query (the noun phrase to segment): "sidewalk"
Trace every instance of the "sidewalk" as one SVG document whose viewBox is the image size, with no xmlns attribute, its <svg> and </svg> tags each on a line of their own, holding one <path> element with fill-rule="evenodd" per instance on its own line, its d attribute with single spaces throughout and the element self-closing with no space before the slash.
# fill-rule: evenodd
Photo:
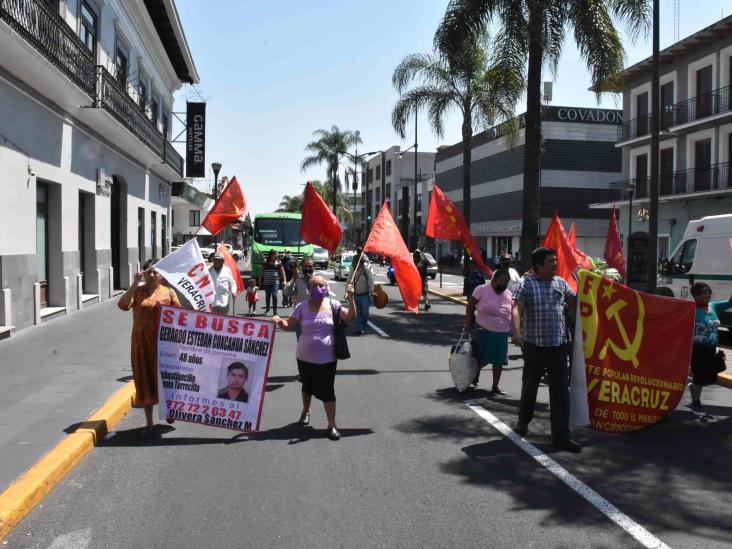
<svg viewBox="0 0 732 549">
<path fill-rule="evenodd" d="M 131 377 L 130 360 L 130 337 L 132 314 L 119 311 L 114 299 L 39 326 L 25 329 L 8 339 L 0 342 L 0 375 L 3 381 L 0 387 L 0 493 L 7 487 L 73 430 L 75 425 L 85 420 Z"/>
</svg>

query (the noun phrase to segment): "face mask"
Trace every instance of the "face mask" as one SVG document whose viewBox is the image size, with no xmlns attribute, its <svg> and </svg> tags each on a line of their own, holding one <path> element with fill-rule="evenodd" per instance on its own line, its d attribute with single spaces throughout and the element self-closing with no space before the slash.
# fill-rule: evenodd
<svg viewBox="0 0 732 549">
<path fill-rule="evenodd" d="M 310 294 L 312 298 L 318 300 L 322 299 L 328 295 L 328 289 L 324 287 L 314 286 L 310 288 Z"/>
<path fill-rule="evenodd" d="M 313 268 L 304 268 L 303 271 L 304 275 L 309 276 L 311 276 L 312 275 L 314 271 Z"/>
<path fill-rule="evenodd" d="M 497 294 L 501 294 L 502 293 L 507 289 L 507 285 L 502 284 L 498 284 L 494 286 L 494 288 Z"/>
</svg>

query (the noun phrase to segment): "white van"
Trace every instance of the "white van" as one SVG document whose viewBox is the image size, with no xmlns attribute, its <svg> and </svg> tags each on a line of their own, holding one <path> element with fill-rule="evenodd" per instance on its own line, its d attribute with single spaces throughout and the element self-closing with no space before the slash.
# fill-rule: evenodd
<svg viewBox="0 0 732 549">
<path fill-rule="evenodd" d="M 689 289 L 696 282 L 706 282 L 713 290 L 712 301 L 728 299 L 732 293 L 732 214 L 724 214 L 690 221 L 682 239 L 669 260 L 662 261 L 657 286 L 657 294 L 692 299 Z M 723 325 L 732 328 L 732 308 L 724 313 L 720 319 Z"/>
</svg>

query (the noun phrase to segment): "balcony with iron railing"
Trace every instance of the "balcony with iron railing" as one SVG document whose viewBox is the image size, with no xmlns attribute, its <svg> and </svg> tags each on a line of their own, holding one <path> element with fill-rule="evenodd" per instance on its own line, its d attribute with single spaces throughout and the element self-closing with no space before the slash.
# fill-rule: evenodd
<svg viewBox="0 0 732 549">
<path fill-rule="evenodd" d="M 729 163 L 720 163 L 702 167 L 662 174 L 659 177 L 659 196 L 667 196 L 730 189 Z M 633 200 L 645 199 L 649 197 L 649 177 L 613 182 L 611 188 L 617 188 L 620 192 L 620 200 L 627 196 L 628 188 L 634 188 Z"/>
<path fill-rule="evenodd" d="M 124 86 L 102 66 L 95 66 L 94 55 L 47 0 L 0 0 L 0 20 L 9 26 L 19 36 L 68 78 L 92 100 L 92 107 L 103 109 L 158 157 L 164 166 L 171 167 L 179 177 L 183 175 L 183 159 L 158 129 L 145 112 L 130 96 Z M 34 84 L 45 86 L 55 102 L 62 104 L 66 100 L 71 106 L 78 105 L 81 98 L 69 99 L 73 96 L 41 72 Z M 77 115 L 85 122 L 94 126 L 96 120 L 88 118 L 86 113 L 81 112 Z M 25 59 L 20 53 L 20 63 L 12 68 L 18 71 Z"/>
<path fill-rule="evenodd" d="M 674 110 L 674 118 L 673 125 L 677 126 L 688 123 L 702 120 L 709 117 L 729 112 L 732 112 L 732 96 L 729 85 L 713 91 L 675 104 L 673 108 Z"/>
<path fill-rule="evenodd" d="M 0 0 L 0 18 L 86 93 L 91 97 L 94 93 L 94 56 L 48 1 L 40 0 Z"/>
<path fill-rule="evenodd" d="M 646 114 L 623 123 L 618 129 L 618 141 L 623 142 L 651 135 L 651 114 Z M 673 125 L 673 108 L 669 106 L 663 109 L 660 120 L 660 131 L 665 132 Z"/>
</svg>

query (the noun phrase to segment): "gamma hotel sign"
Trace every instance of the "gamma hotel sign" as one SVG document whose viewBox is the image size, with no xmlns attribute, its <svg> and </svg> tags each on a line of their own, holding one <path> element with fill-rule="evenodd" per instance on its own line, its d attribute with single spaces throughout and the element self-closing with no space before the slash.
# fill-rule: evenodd
<svg viewBox="0 0 732 549">
<path fill-rule="evenodd" d="M 205 111 L 206 103 L 195 103 L 187 102 L 186 137 L 186 173 L 187 177 L 205 177 Z"/>
</svg>

